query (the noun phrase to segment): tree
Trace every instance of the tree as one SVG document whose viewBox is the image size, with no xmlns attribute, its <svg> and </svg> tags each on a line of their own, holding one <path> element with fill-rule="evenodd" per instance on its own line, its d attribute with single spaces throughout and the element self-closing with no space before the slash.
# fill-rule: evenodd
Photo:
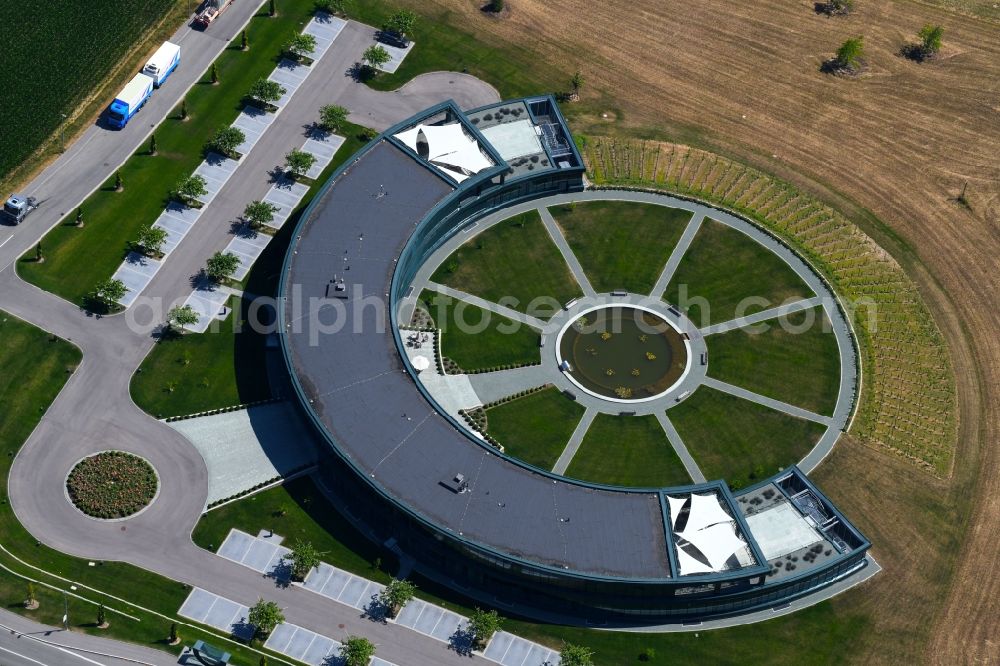
<svg viewBox="0 0 1000 666">
<path fill-rule="evenodd" d="M 316 157 L 310 153 L 296 149 L 292 149 L 286 156 L 286 168 L 293 176 L 298 177 L 304 176 L 316 162 Z"/>
<path fill-rule="evenodd" d="M 246 51 L 249 47 L 248 35 L 244 28 L 241 33 L 241 50 Z"/>
<path fill-rule="evenodd" d="M 366 666 L 374 655 L 376 650 L 376 646 L 366 638 L 352 635 L 345 638 L 340 647 L 340 658 L 346 666 Z"/>
<path fill-rule="evenodd" d="M 144 254 L 151 256 L 159 254 L 162 250 L 163 245 L 167 239 L 167 232 L 163 227 L 147 226 L 140 230 L 134 243 L 135 247 Z"/>
<path fill-rule="evenodd" d="M 177 185 L 174 192 L 174 196 L 182 202 L 188 205 L 191 205 L 196 202 L 198 198 L 207 194 L 207 182 L 201 175 L 192 175 L 181 180 Z"/>
<path fill-rule="evenodd" d="M 75 223 L 77 227 L 84 227 L 84 218 L 83 214 L 82 207 L 78 207 L 77 213 L 76 214 Z"/>
<path fill-rule="evenodd" d="M 495 13 L 499 13 L 503 11 L 505 7 L 505 0 L 491 0 L 489 7 L 490 11 Z"/>
<path fill-rule="evenodd" d="M 116 170 L 115 177 L 115 192 L 121 192 L 124 188 L 124 182 L 120 170 Z"/>
<path fill-rule="evenodd" d="M 188 325 L 192 325 L 197 323 L 199 319 L 197 312 L 188 304 L 183 306 L 175 306 L 168 311 L 166 321 L 168 328 L 173 329 L 182 327 Z"/>
<path fill-rule="evenodd" d="M 854 9 L 854 0 L 829 0 L 826 4 L 824 8 L 827 14 L 832 15 L 847 15 Z"/>
<path fill-rule="evenodd" d="M 336 132 L 340 130 L 347 121 L 349 111 L 344 106 L 332 105 L 325 105 L 320 108 L 320 126 L 325 130 L 331 132 Z"/>
<path fill-rule="evenodd" d="M 228 126 L 218 129 L 210 141 L 207 147 L 211 150 L 215 150 L 227 156 L 232 157 L 236 155 L 238 147 L 243 144 L 246 139 L 244 132 L 239 128 L 231 126 Z"/>
<path fill-rule="evenodd" d="M 291 55 L 297 60 L 314 53 L 316 46 L 316 40 L 314 36 L 310 34 L 302 33 L 294 36 L 285 44 L 284 48 L 287 53 Z"/>
<path fill-rule="evenodd" d="M 863 36 L 857 36 L 859 37 L 847 39 L 838 49 L 834 60 L 838 68 L 855 71 L 860 67 L 862 59 L 864 55 Z"/>
<path fill-rule="evenodd" d="M 34 585 L 30 580 L 27 584 L 26 595 L 24 603 L 24 607 L 29 610 L 37 609 L 39 605 L 36 595 Z"/>
<path fill-rule="evenodd" d="M 177 622 L 172 622 L 170 628 L 168 637 L 168 641 L 170 645 L 176 645 L 180 642 L 180 638 L 177 629 Z"/>
<path fill-rule="evenodd" d="M 412 599 L 415 593 L 416 587 L 412 582 L 406 580 L 396 579 L 392 579 L 389 583 L 379 594 L 379 601 L 388 611 L 389 617 L 395 617 L 398 612 Z"/>
<path fill-rule="evenodd" d="M 470 617 L 468 624 L 468 631 L 472 634 L 473 644 L 482 650 L 496 632 L 500 630 L 502 623 L 502 619 L 499 615 L 496 610 L 485 611 L 477 607 Z"/>
<path fill-rule="evenodd" d="M 416 22 L 417 18 L 414 12 L 407 10 L 399 10 L 388 17 L 383 25 L 383 31 L 393 33 L 401 39 L 405 40 L 407 35 L 413 28 Z"/>
<path fill-rule="evenodd" d="M 346 0 L 316 0 L 314 7 L 316 12 L 323 12 L 331 14 L 342 14 L 345 9 Z"/>
<path fill-rule="evenodd" d="M 269 16 L 274 17 L 276 14 L 275 0 L 269 0 Z"/>
<path fill-rule="evenodd" d="M 929 58 L 936 54 L 942 46 L 943 28 L 937 25 L 927 24 L 919 31 L 918 36 L 920 40 L 920 47 L 923 58 Z"/>
<path fill-rule="evenodd" d="M 238 257 L 235 254 L 218 251 L 207 260 L 206 267 L 206 273 L 208 277 L 217 282 L 220 282 L 231 277 L 236 271 L 240 265 Z"/>
<path fill-rule="evenodd" d="M 155 134 L 151 134 L 150 138 L 149 151 L 149 155 L 154 156 L 157 154 L 157 144 Z"/>
<path fill-rule="evenodd" d="M 211 69 L 211 82 L 213 85 L 219 82 L 217 71 L 217 65 L 213 62 Z"/>
<path fill-rule="evenodd" d="M 592 661 L 593 652 L 586 647 L 566 643 L 560 653 L 560 664 L 563 666 L 593 666 L 593 659 Z"/>
<path fill-rule="evenodd" d="M 106 617 L 106 610 L 102 602 L 98 607 L 96 619 L 99 628 L 106 628 L 108 625 Z"/>
<path fill-rule="evenodd" d="M 253 84 L 248 92 L 248 96 L 260 106 L 265 107 L 270 104 L 279 100 L 286 93 L 286 89 L 277 82 L 264 78 L 260 78 Z"/>
<path fill-rule="evenodd" d="M 571 83 L 573 90 L 573 95 L 578 98 L 579 92 L 584 83 L 584 78 L 581 72 L 576 71 L 571 78 Z"/>
<path fill-rule="evenodd" d="M 266 601 L 260 597 L 258 601 L 254 606 L 249 609 L 248 618 L 249 623 L 255 627 L 255 636 L 263 638 L 272 632 L 276 626 L 285 620 L 282 610 L 275 601 Z"/>
<path fill-rule="evenodd" d="M 112 309 L 127 293 L 127 289 L 125 285 L 121 280 L 110 278 L 96 284 L 93 293 L 94 298 L 99 304 Z"/>
<path fill-rule="evenodd" d="M 251 202 L 246 206 L 242 216 L 245 222 L 253 229 L 258 229 L 272 222 L 274 218 L 274 214 L 278 209 L 278 207 L 268 202 L 257 200 Z"/>
<path fill-rule="evenodd" d="M 35 253 L 35 260 L 38 264 L 44 262 L 44 255 L 43 255 L 41 242 L 40 241 L 36 244 Z"/>
<path fill-rule="evenodd" d="M 362 60 L 368 68 L 373 73 L 381 66 L 389 62 L 391 57 L 387 50 L 380 45 L 376 44 L 368 47 L 363 53 Z"/>
<path fill-rule="evenodd" d="M 299 540 L 294 545 L 290 553 L 283 558 L 290 563 L 293 578 L 297 580 L 304 580 L 310 572 L 321 564 L 321 555 L 310 542 Z"/>
<path fill-rule="evenodd" d="M 186 120 L 188 116 L 186 106 L 186 98 L 182 98 L 181 102 L 181 106 L 180 115 L 181 120 Z"/>
</svg>

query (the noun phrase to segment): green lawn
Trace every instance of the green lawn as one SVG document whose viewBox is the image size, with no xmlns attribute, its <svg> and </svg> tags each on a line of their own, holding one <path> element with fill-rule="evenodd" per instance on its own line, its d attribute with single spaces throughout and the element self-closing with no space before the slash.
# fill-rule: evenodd
<svg viewBox="0 0 1000 666">
<path fill-rule="evenodd" d="M 0 550 L 0 563 L 17 574 L 4 571 L 0 575 L 0 602 L 7 609 L 48 624 L 59 625 L 64 611 L 62 595 L 37 584 L 34 588 L 41 606 L 36 611 L 25 611 L 22 605 L 28 584 L 19 575 L 31 576 L 63 589 L 69 584 L 17 562 L 14 557 L 83 585 L 91 586 L 181 621 L 175 615 L 189 591 L 181 584 L 124 563 L 100 561 L 91 567 L 87 560 L 68 556 L 38 543 L 18 522 L 7 500 L 7 481 L 14 457 L 81 360 L 79 349 L 4 312 L 0 312 L 0 403 L 4 406 L 0 426 L 0 528 L 0 543 L 11 555 Z M 80 587 L 76 593 L 97 602 L 105 601 L 109 607 L 123 610 L 140 619 L 135 621 L 109 611 L 110 629 L 103 631 L 95 627 L 96 606 L 73 598 L 69 599 L 69 621 L 73 630 L 131 641 L 177 654 L 181 647 L 169 648 L 165 641 L 171 622 Z M 243 664 L 257 663 L 259 658 L 235 643 L 229 643 L 206 631 L 182 627 L 180 632 L 187 643 L 199 639 L 223 646 Z"/>
<path fill-rule="evenodd" d="M 564 303 L 583 294 L 543 224 L 536 209 L 502 221 L 477 235 L 459 248 L 439 266 L 432 276 L 434 281 L 547 320 Z M 532 300 L 540 297 L 546 301 L 537 311 L 531 305 Z"/>
<path fill-rule="evenodd" d="M 470 304 L 436 292 L 425 290 L 420 296 L 421 304 L 433 317 L 437 327 L 441 329 L 441 343 L 442 355 L 454 361 L 465 371 L 480 370 L 508 364 L 536 363 L 540 360 L 539 332 L 527 325 L 512 321 L 494 313 Z"/>
<path fill-rule="evenodd" d="M 126 189 L 120 193 L 114 192 L 114 175 L 82 204 L 85 226 L 77 229 L 74 210 L 41 240 L 45 263 L 34 263 L 34 249 L 24 255 L 16 265 L 22 278 L 75 303 L 81 303 L 98 282 L 111 276 L 125 257 L 128 243 L 135 238 L 139 229 L 154 222 L 166 206 L 169 190 L 184 177 L 191 174 L 203 159 L 203 146 L 218 128 L 230 125 L 243 107 L 242 101 L 252 82 L 270 73 L 284 44 L 292 33 L 298 31 L 311 14 L 313 0 L 285 0 L 277 17 L 271 19 L 264 14 L 254 17 L 246 27 L 251 49 L 243 53 L 238 36 L 216 61 L 220 85 L 211 86 L 207 71 L 186 96 L 188 121 L 179 120 L 179 108 L 155 130 L 158 154 L 150 157 L 144 145 L 120 169 Z M 145 122 L 141 113 L 133 122 Z"/>
<path fill-rule="evenodd" d="M 690 211 L 656 205 L 617 201 L 594 201 L 555 206 L 549 209 L 597 292 L 606 292 L 621 289 L 640 294 L 649 294 L 691 217 Z"/>
<path fill-rule="evenodd" d="M 136 404 L 150 414 L 159 418 L 183 415 L 270 398 L 265 362 L 264 336 L 245 330 L 240 323 L 245 319 L 247 305 L 243 305 L 241 299 L 233 297 L 228 304 L 237 314 L 220 323 L 217 331 L 210 330 L 200 334 L 187 333 L 161 339 L 147 357 L 132 378 L 130 391 Z"/>
<path fill-rule="evenodd" d="M 808 453 L 825 430 L 825 426 L 785 414 L 769 408 L 701 385 L 688 399 L 666 412 L 695 461 L 707 479 L 723 479 L 734 487 L 740 487 L 776 473 L 779 469 L 795 464 Z"/>
<path fill-rule="evenodd" d="M 690 484 L 691 480 L 655 416 L 617 416 L 599 413 L 592 424 L 566 472 L 566 476 L 597 483 L 639 487 L 657 487 Z"/>
<path fill-rule="evenodd" d="M 814 295 L 808 287 L 782 259 L 743 233 L 711 219 L 705 219 L 673 276 L 665 294 L 666 300 L 683 308 L 689 303 L 688 314 L 696 325 L 702 326 L 725 321 L 780 305 L 786 299 L 792 297 L 808 298 Z M 698 302 L 691 303 L 695 299 L 706 299 L 708 311 Z M 743 299 L 757 299 L 745 302 L 741 312 L 736 312 Z"/>
<path fill-rule="evenodd" d="M 550 387 L 543 390 L 491 408 L 487 409 L 487 431 L 503 445 L 507 453 L 546 470 L 550 470 L 561 454 L 585 410 L 575 401 L 570 399 L 555 387 Z"/>
<path fill-rule="evenodd" d="M 769 320 L 766 332 L 754 333 L 757 327 L 751 326 L 705 337 L 709 352 L 708 374 L 712 377 L 820 414 L 831 415 L 835 407 L 840 380 L 840 360 L 836 337 L 821 307 L 789 314 L 781 320 Z"/>
<path fill-rule="evenodd" d="M 396 90 L 418 74 L 439 71 L 464 72 L 489 82 L 497 88 L 502 99 L 537 95 L 542 92 L 561 90 L 567 87 L 572 70 L 564 63 L 541 60 L 529 51 L 511 48 L 498 38 L 492 37 L 468 23 L 463 14 L 445 5 L 391 0 L 367 0 L 348 3 L 347 11 L 351 18 L 379 28 L 387 16 L 404 5 L 419 16 L 411 35 L 415 45 L 397 71 L 391 74 L 382 73 L 367 85 L 378 90 Z"/>
<path fill-rule="evenodd" d="M 787 616 L 757 624 L 698 633 L 638 634 L 559 626 L 505 617 L 503 629 L 558 649 L 565 640 L 594 649 L 596 663 L 602 665 L 670 664 L 680 660 L 738 664 L 749 658 L 765 663 L 801 663 L 791 659 L 785 660 L 775 645 L 797 645 L 791 656 L 815 663 L 826 662 L 842 642 L 852 640 L 867 629 L 870 619 L 860 611 L 840 612 L 828 601 Z M 263 529 L 272 529 L 290 542 L 300 539 L 312 542 L 323 553 L 322 560 L 359 576 L 385 583 L 397 569 L 396 557 L 389 551 L 374 544 L 348 523 L 316 488 L 311 479 L 303 478 L 212 511 L 205 515 L 195 528 L 193 536 L 196 545 L 215 551 L 232 527 L 254 535 Z M 467 615 L 474 602 L 415 573 L 410 577 L 418 586 L 417 597 Z M 657 655 L 648 663 L 637 658 L 648 647 L 653 648 Z M 807 642 L 801 641 L 801 635 L 814 636 Z M 382 567 L 372 566 L 377 560 Z"/>
</svg>

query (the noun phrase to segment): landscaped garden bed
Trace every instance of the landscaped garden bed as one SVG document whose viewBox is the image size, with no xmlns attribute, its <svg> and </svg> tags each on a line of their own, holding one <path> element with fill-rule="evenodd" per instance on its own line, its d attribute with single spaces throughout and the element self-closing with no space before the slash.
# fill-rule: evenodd
<svg viewBox="0 0 1000 666">
<path fill-rule="evenodd" d="M 70 498 L 75 506 L 89 516 L 102 519 L 116 519 L 131 516 L 143 509 L 151 503 L 157 493 L 158 479 L 155 470 L 146 460 L 130 453 L 112 450 L 98 453 L 83 459 L 74 466 L 67 478 L 66 487 Z"/>
</svg>

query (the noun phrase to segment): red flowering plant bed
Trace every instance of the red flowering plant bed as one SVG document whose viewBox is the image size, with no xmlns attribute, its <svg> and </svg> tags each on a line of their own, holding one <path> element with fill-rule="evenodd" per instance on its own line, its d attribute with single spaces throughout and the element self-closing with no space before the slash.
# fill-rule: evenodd
<svg viewBox="0 0 1000 666">
<path fill-rule="evenodd" d="M 158 479 L 152 466 L 145 460 L 132 454 L 121 451 L 104 451 L 81 460 L 72 470 L 67 479 L 67 491 L 74 505 L 86 514 L 99 519 L 115 519 L 133 515 L 148 505 L 157 493 Z"/>
</svg>

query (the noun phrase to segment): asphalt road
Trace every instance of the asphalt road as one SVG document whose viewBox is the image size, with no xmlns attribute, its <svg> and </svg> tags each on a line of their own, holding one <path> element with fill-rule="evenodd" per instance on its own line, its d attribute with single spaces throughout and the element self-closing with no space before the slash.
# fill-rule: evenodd
<svg viewBox="0 0 1000 666">
<path fill-rule="evenodd" d="M 130 328 L 126 316 L 96 318 L 75 306 L 18 279 L 13 263 L 147 140 L 149 132 L 178 102 L 181 97 L 256 10 L 253 4 L 237 3 L 205 34 L 182 27 L 171 40 L 183 45 L 183 64 L 126 129 L 116 132 L 94 125 L 71 148 L 22 191 L 43 203 L 20 227 L 0 227 L 0 308 L 80 346 L 84 359 L 14 460 L 9 487 L 10 500 L 17 517 L 36 538 L 57 549 L 81 557 L 125 561 L 251 606 L 261 596 L 278 601 L 289 621 L 336 639 L 351 633 L 363 634 L 379 645 L 379 656 L 398 664 L 465 664 L 469 661 L 434 640 L 391 624 L 385 625 L 362 619 L 356 610 L 299 588 L 277 588 L 272 580 L 194 546 L 189 536 L 203 509 L 207 492 L 207 469 L 199 453 L 177 432 L 145 414 L 132 402 L 128 389 L 131 376 L 155 342 L 151 334 Z M 351 79 L 349 70 L 371 38 L 374 29 L 351 22 L 292 99 L 162 269 L 144 294 L 170 301 L 184 298 L 191 289 L 189 280 L 209 255 L 229 242 L 229 224 L 248 201 L 266 193 L 275 157 L 303 144 L 305 127 L 315 119 L 319 105 L 338 102 L 351 110 L 351 119 L 380 130 L 450 96 L 466 107 L 497 100 L 495 89 L 467 75 L 437 72 L 416 78 L 397 92 L 377 93 Z M 112 523 L 90 520 L 70 505 L 63 492 L 67 472 L 82 457 L 111 447 L 147 457 L 161 478 L 160 495 L 146 511 L 125 521 Z M 2 652 L 0 661 L 19 659 L 45 662 L 25 649 L 3 646 L 24 656 Z"/>
<path fill-rule="evenodd" d="M 167 653 L 136 645 L 48 626 L 37 623 L 5 610 L 0 610 L 0 664 L 7 666 L 168 666 L 176 664 L 177 660 Z"/>
</svg>

